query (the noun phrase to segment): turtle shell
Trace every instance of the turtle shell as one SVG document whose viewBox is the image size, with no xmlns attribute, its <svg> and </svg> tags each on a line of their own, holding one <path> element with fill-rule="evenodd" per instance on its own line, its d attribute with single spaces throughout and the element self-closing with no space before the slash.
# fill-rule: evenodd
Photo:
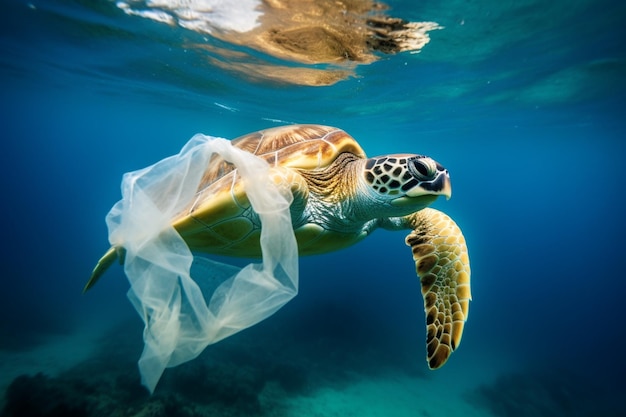
<svg viewBox="0 0 626 417">
<path fill-rule="evenodd" d="M 235 166 L 227 162 L 218 155 L 213 155 L 201 181 L 195 200 L 192 205 L 177 217 L 173 224 L 192 250 L 210 253 L 240 256 L 260 256 L 259 245 L 260 226 L 250 214 L 251 208 Z M 242 136 L 232 141 L 232 145 L 261 157 L 270 165 L 295 170 L 322 170 L 333 162 L 340 154 L 348 152 L 361 158 L 365 158 L 365 153 L 357 142 L 345 132 L 337 128 L 318 125 L 291 125 L 259 131 Z"/>
</svg>

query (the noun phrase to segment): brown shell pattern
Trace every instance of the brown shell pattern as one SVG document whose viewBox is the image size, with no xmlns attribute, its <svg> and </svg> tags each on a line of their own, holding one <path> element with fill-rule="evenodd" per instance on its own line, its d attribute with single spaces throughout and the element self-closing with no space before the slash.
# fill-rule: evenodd
<svg viewBox="0 0 626 417">
<path fill-rule="evenodd" d="M 236 167 L 216 155 L 211 160 L 203 177 L 193 202 L 173 219 L 173 225 L 193 250 L 208 253 L 217 253 L 232 256 L 260 256 L 260 248 L 258 244 L 259 225 L 252 219 L 242 215 L 249 206 L 243 183 L 237 175 Z M 315 125 L 294 125 L 269 129 L 248 134 L 232 141 L 234 146 L 254 154 L 264 159 L 272 166 L 301 170 L 309 170 L 322 169 L 331 164 L 340 154 L 350 152 L 362 158 L 366 156 L 356 141 L 348 134 L 337 128 Z"/>
<path fill-rule="evenodd" d="M 365 154 L 362 148 L 352 137 L 342 130 L 333 127 L 317 125 L 292 125 L 268 129 L 244 135 L 232 141 L 233 145 L 263 158 L 272 166 L 279 166 L 310 170 L 322 168 L 332 163 L 340 153 L 350 152 L 364 159 Z M 236 169 L 233 165 L 225 161 L 216 154 L 211 160 L 198 189 L 202 190 Z"/>
</svg>

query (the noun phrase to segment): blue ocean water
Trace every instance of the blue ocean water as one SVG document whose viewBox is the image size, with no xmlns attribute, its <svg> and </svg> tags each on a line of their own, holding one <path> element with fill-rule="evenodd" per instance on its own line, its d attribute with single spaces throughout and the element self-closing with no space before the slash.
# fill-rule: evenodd
<svg viewBox="0 0 626 417">
<path fill-rule="evenodd" d="M 625 363 L 621 350 L 626 328 L 622 319 L 624 234 L 623 161 L 626 156 L 626 55 L 623 24 L 626 7 L 618 1 L 388 1 L 392 15 L 411 21 L 435 21 L 445 28 L 430 33 L 430 41 L 419 54 L 378 55 L 379 61 L 355 67 L 355 74 L 330 86 L 304 86 L 247 77 L 214 64 L 202 50 L 187 45 L 200 42 L 238 52 L 250 50 L 185 29 L 124 13 L 114 2 L 78 0 L 6 1 L 1 4 L 0 57 L 3 215 L 5 220 L 0 301 L 0 364 L 3 415 L 180 415 L 539 416 L 622 415 Z M 429 371 L 425 362 L 423 305 L 413 263 L 402 232 L 378 231 L 361 243 L 339 252 L 300 259 L 300 294 L 271 318 L 206 350 L 199 359 L 168 371 L 152 397 L 140 385 L 136 361 L 142 350 L 142 324 L 125 296 L 128 286 L 121 267 L 114 267 L 90 293 L 80 293 L 96 261 L 108 247 L 104 216 L 120 196 L 121 175 L 176 153 L 195 132 L 228 138 L 287 123 L 318 123 L 340 127 L 356 138 L 369 155 L 405 152 L 431 155 L 450 170 L 454 196 L 433 205 L 453 217 L 464 231 L 472 263 L 472 303 L 461 346 L 441 370 Z"/>
</svg>

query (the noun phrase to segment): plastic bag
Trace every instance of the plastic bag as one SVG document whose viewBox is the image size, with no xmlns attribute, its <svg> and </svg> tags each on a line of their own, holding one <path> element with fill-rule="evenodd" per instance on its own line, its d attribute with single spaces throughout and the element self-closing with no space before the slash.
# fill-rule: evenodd
<svg viewBox="0 0 626 417">
<path fill-rule="evenodd" d="M 106 216 L 110 244 L 125 248 L 124 269 L 131 285 L 128 296 L 145 323 L 144 336 L 145 345 L 139 364 L 143 384 L 152 392 L 166 367 L 172 367 L 195 358 L 209 345 L 257 323 L 270 316 L 298 293 L 298 253 L 289 210 L 292 199 L 290 190 L 281 188 L 271 180 L 268 165 L 263 159 L 232 146 L 228 140 L 197 134 L 185 145 L 179 154 L 165 159 L 147 168 L 125 174 L 122 183 L 122 198 Z M 172 219 L 189 205 L 196 195 L 201 178 L 214 152 L 236 166 L 250 203 L 261 219 L 261 245 L 263 257 L 261 264 L 250 264 L 241 269 L 217 263 L 193 254 L 191 250 L 171 224 Z M 197 285 L 213 282 L 217 279 L 219 286 Z M 224 281 L 217 276 L 226 274 L 233 275 Z M 193 278 L 190 272 L 193 261 L 196 266 Z"/>
</svg>

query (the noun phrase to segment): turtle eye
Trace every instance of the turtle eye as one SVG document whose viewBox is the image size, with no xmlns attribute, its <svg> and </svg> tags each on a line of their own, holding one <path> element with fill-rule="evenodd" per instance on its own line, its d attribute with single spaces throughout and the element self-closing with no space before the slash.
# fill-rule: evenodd
<svg viewBox="0 0 626 417">
<path fill-rule="evenodd" d="M 430 180 L 434 179 L 435 172 L 426 160 L 430 158 L 417 157 L 409 160 L 407 165 L 410 173 L 418 180 Z"/>
</svg>

